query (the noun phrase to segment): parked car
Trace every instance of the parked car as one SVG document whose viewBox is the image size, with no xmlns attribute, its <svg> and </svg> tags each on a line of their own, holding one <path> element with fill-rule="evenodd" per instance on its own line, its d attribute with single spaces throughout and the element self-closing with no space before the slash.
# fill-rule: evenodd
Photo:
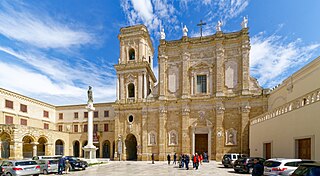
<svg viewBox="0 0 320 176">
<path fill-rule="evenodd" d="M 223 163 L 224 167 L 233 167 L 234 162 L 238 159 L 243 157 L 247 157 L 246 155 L 234 153 L 228 153 L 224 155 L 222 161 L 222 165 Z"/>
<path fill-rule="evenodd" d="M 50 159 L 56 159 L 57 160 L 61 158 L 63 156 L 61 155 L 55 155 L 53 156 L 33 156 L 32 159 L 33 160 Z"/>
<path fill-rule="evenodd" d="M 298 168 L 293 172 L 291 176 L 319 176 L 320 174 L 320 163 L 303 163 L 305 164 L 300 164 Z"/>
<path fill-rule="evenodd" d="M 233 165 L 234 171 L 238 173 L 238 172 L 251 173 L 253 168 L 254 163 L 254 159 L 257 159 L 262 165 L 265 161 L 265 159 L 260 157 L 244 157 L 237 159 L 234 163 Z"/>
<path fill-rule="evenodd" d="M 31 175 L 38 176 L 40 173 L 40 166 L 35 162 L 37 161 L 29 160 L 4 160 L 1 166 L 2 168 L 3 173 L 4 173 L 8 176 L 14 176 L 27 175 Z"/>
<path fill-rule="evenodd" d="M 316 162 L 311 160 L 293 159 L 275 158 L 274 159 L 270 159 L 265 162 L 264 165 L 264 175 L 287 175 L 287 176 L 293 173 L 297 168 L 300 164 L 305 163 L 312 163 Z"/>
<path fill-rule="evenodd" d="M 79 158 L 71 156 L 66 156 L 64 157 L 66 161 L 67 160 L 68 160 L 71 166 L 70 170 L 74 170 L 79 169 L 85 170 L 86 168 L 87 166 L 88 168 L 88 163 L 85 161 L 79 159 Z"/>
<path fill-rule="evenodd" d="M 40 172 L 41 174 L 45 174 L 46 175 L 50 173 L 54 173 L 58 172 L 58 160 L 54 159 L 40 159 L 42 160 L 37 160 L 37 162 L 40 166 Z"/>
</svg>

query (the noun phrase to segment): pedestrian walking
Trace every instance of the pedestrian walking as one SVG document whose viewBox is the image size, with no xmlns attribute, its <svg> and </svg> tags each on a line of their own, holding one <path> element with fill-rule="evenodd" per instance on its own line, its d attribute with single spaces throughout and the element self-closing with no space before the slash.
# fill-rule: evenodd
<svg viewBox="0 0 320 176">
<path fill-rule="evenodd" d="M 203 157 L 201 153 L 199 157 L 200 163 L 202 166 Z"/>
<path fill-rule="evenodd" d="M 175 152 L 174 155 L 174 159 L 173 164 L 177 165 L 176 164 L 177 156 Z"/>
<path fill-rule="evenodd" d="M 169 153 L 167 156 L 168 165 L 170 165 L 170 160 L 171 158 Z"/>
<path fill-rule="evenodd" d="M 189 170 L 189 160 L 190 162 L 189 154 L 188 156 L 186 153 L 185 158 L 186 169 Z"/>
<path fill-rule="evenodd" d="M 185 155 L 183 153 L 181 156 L 181 167 L 184 168 L 185 160 Z"/>
<path fill-rule="evenodd" d="M 70 170 L 71 166 L 69 160 L 65 160 L 65 172 L 67 175 Z"/>
<path fill-rule="evenodd" d="M 195 155 L 193 153 L 192 157 L 191 155 L 192 163 L 193 168 L 195 168 L 195 164 L 194 159 Z"/>
<path fill-rule="evenodd" d="M 58 162 L 58 175 L 62 175 L 64 173 L 62 173 L 64 169 L 65 165 L 65 161 L 64 157 L 61 157 Z"/>
<path fill-rule="evenodd" d="M 194 164 L 196 169 L 197 170 L 199 166 L 199 157 L 197 153 L 196 153 L 193 159 Z"/>
<path fill-rule="evenodd" d="M 152 162 L 153 165 L 154 163 L 154 154 L 153 152 L 151 156 Z"/>
<path fill-rule="evenodd" d="M 259 159 L 254 159 L 254 164 L 252 172 L 252 176 L 263 176 L 264 167 L 263 166 L 258 160 Z"/>
</svg>

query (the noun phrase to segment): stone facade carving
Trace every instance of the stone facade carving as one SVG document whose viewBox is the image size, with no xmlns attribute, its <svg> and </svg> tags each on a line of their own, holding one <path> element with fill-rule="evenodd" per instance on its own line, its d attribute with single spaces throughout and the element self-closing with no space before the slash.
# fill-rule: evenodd
<svg viewBox="0 0 320 176">
<path fill-rule="evenodd" d="M 153 131 L 149 133 L 149 141 L 148 145 L 156 145 L 157 143 L 157 136 L 156 132 Z"/>
<path fill-rule="evenodd" d="M 238 78 L 238 66 L 236 62 L 234 61 L 227 61 L 225 64 L 225 85 L 229 88 L 231 89 L 236 87 L 237 86 Z"/>
<path fill-rule="evenodd" d="M 178 133 L 174 130 L 173 130 L 169 132 L 169 145 L 177 145 L 178 143 Z"/>
</svg>

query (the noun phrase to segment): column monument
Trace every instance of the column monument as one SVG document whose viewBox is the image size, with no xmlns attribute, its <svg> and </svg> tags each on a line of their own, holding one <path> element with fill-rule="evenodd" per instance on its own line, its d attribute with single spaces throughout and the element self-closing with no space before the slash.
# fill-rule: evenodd
<svg viewBox="0 0 320 176">
<path fill-rule="evenodd" d="M 87 93 L 88 95 L 88 99 L 87 106 L 85 107 L 88 111 L 88 142 L 86 146 L 84 147 L 83 148 L 85 154 L 84 158 L 89 160 L 87 161 L 90 163 L 96 162 L 96 150 L 99 148 L 96 148 L 93 144 L 93 112 L 95 109 L 93 105 L 93 95 L 92 88 L 93 87 L 89 86 L 89 89 Z"/>
</svg>

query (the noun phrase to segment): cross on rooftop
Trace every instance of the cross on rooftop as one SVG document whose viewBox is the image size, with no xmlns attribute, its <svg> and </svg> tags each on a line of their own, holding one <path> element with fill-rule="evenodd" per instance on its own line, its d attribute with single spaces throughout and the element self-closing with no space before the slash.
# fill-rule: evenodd
<svg viewBox="0 0 320 176">
<path fill-rule="evenodd" d="M 203 22 L 202 21 L 201 19 L 199 24 L 196 25 L 199 26 L 200 26 L 200 32 L 202 38 L 202 26 L 207 24 Z"/>
</svg>

